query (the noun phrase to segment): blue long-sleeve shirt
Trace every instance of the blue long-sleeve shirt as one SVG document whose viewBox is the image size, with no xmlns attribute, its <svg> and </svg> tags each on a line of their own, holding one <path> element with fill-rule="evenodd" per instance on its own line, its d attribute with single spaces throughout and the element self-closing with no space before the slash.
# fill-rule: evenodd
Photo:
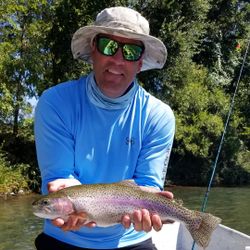
<svg viewBox="0 0 250 250">
<path fill-rule="evenodd" d="M 103 96 L 98 94 L 93 75 L 91 74 L 78 80 L 60 84 L 45 91 L 41 97 L 36 108 L 35 119 L 35 136 L 38 161 L 42 179 L 42 192 L 47 194 L 47 183 L 58 178 L 75 178 L 84 184 L 117 182 L 126 179 L 134 179 L 139 185 L 163 188 L 168 160 L 172 145 L 175 127 L 175 121 L 173 113 L 170 107 L 148 93 L 134 81 L 133 86 L 122 98 L 116 98 L 112 105 L 106 100 L 102 100 Z M 140 242 L 151 236 L 144 232 L 136 232 L 132 227 L 126 230 L 120 225 L 105 228 L 97 227 L 92 229 L 83 227 L 78 231 L 64 232 L 46 220 L 44 229 L 45 233 L 62 241 L 76 246 L 99 249 L 122 247 Z"/>
</svg>

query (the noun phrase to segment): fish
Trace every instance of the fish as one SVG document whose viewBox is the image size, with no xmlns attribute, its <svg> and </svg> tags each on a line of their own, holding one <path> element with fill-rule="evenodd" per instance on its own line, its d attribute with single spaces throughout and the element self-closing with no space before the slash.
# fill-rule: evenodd
<svg viewBox="0 0 250 250">
<path fill-rule="evenodd" d="M 184 224 L 190 233 L 195 242 L 202 247 L 206 248 L 210 241 L 211 235 L 221 221 L 221 219 L 209 213 L 202 212 L 188 209 L 173 199 L 169 199 L 160 194 L 160 192 L 152 192 L 138 185 L 132 180 L 127 180 L 108 184 L 82 184 L 65 188 L 47 195 L 43 195 L 32 203 L 33 212 L 37 217 L 48 219 L 63 218 L 66 222 L 70 214 L 82 212 L 86 213 L 88 221 L 94 221 L 99 227 L 106 227 L 121 223 L 122 216 L 126 214 L 131 215 L 136 210 L 145 208 L 152 214 L 157 213 L 163 222 L 174 221 L 178 221 Z"/>
</svg>

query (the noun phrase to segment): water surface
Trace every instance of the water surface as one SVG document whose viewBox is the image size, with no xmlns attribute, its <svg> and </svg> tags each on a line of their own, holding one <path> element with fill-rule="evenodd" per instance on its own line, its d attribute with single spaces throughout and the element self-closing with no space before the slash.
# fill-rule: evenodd
<svg viewBox="0 0 250 250">
<path fill-rule="evenodd" d="M 31 203 L 39 195 L 23 195 L 25 196 L 12 197 L 6 201 L 0 198 L 0 250 L 34 250 L 35 248 L 33 242 L 37 234 L 42 231 L 43 220 L 36 217 L 32 214 L 32 210 Z"/>
<path fill-rule="evenodd" d="M 208 196 L 207 205 L 205 211 L 214 214 L 222 219 L 222 224 L 240 231 L 246 234 L 250 235 L 250 215 L 249 211 L 250 207 L 250 187 L 234 188 L 230 188 L 218 187 L 212 188 Z M 206 191 L 206 188 L 194 187 L 174 187 L 169 189 L 174 193 L 175 197 L 182 199 L 184 204 L 183 205 L 191 209 L 200 210 L 203 203 L 204 195 Z"/>
</svg>

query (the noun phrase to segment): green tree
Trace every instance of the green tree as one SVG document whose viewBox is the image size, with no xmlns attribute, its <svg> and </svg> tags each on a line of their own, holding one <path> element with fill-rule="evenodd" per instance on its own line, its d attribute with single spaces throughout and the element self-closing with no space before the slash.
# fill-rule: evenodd
<svg viewBox="0 0 250 250">
<path fill-rule="evenodd" d="M 217 152 L 231 97 L 234 90 L 249 36 L 249 22 L 250 5 L 247 1 L 225 0 L 209 0 L 205 1 L 195 0 L 188 1 L 130 0 L 106 0 L 102 1 L 72 0 L 54 0 L 50 1 L 42 0 L 10 0 L 0 2 L 0 138 L 1 142 L 6 141 L 2 150 L 7 151 L 11 164 L 20 163 L 31 163 L 32 167 L 27 171 L 31 179 L 39 177 L 35 162 L 34 140 L 32 133 L 33 120 L 26 115 L 32 110 L 26 99 L 35 96 L 40 96 L 45 89 L 60 82 L 79 77 L 90 71 L 90 66 L 81 61 L 73 60 L 70 46 L 73 33 L 80 27 L 92 23 L 97 13 L 106 7 L 117 6 L 127 6 L 135 9 L 142 13 L 150 22 L 151 34 L 161 39 L 165 44 L 168 50 L 168 57 L 167 62 L 163 70 L 153 70 L 141 73 L 138 78 L 143 86 L 172 107 L 176 116 L 177 128 L 173 151 L 171 158 L 168 177 L 176 183 L 185 184 L 206 184 L 211 170 L 211 166 Z M 224 184 L 245 183 L 250 179 L 245 171 L 250 171 L 249 161 L 250 133 L 249 123 L 250 119 L 249 107 L 250 101 L 249 82 L 250 78 L 249 55 L 242 76 L 229 125 L 223 145 L 215 182 Z M 24 158 L 19 149 L 24 147 L 31 153 L 29 159 Z M 5 135 L 12 130 L 13 136 Z"/>
<path fill-rule="evenodd" d="M 206 184 L 210 173 L 210 166 L 212 162 L 216 143 L 217 143 L 223 130 L 224 124 L 224 119 L 226 116 L 229 100 L 229 99 L 220 88 L 208 88 L 211 85 L 207 70 L 194 64 L 189 66 L 189 75 L 185 79 L 185 85 L 181 88 L 175 91 L 175 95 L 171 99 L 176 118 L 176 131 L 175 144 L 173 152 L 173 160 L 171 163 L 169 174 L 170 179 L 177 183 L 180 181 L 184 184 L 202 185 Z"/>
<path fill-rule="evenodd" d="M 209 70 L 215 86 L 219 86 L 223 88 L 225 92 L 232 96 L 235 90 L 238 79 L 243 58 L 250 35 L 249 17 L 250 9 L 250 4 L 246 1 L 224 0 L 220 1 L 214 1 L 208 15 L 209 24 L 201 45 L 203 48 L 194 60 L 204 63 Z M 237 91 L 233 109 L 233 113 L 230 119 L 221 153 L 218 170 L 222 183 L 227 184 L 245 183 L 247 178 L 242 178 L 242 176 L 249 176 L 245 173 L 248 167 L 245 160 L 243 160 L 246 156 L 249 149 L 249 135 L 248 137 L 249 117 L 248 107 L 250 103 L 249 80 L 249 58 L 249 54 Z"/>
<path fill-rule="evenodd" d="M 9 117 L 11 117 L 12 113 L 12 104 L 11 106 L 12 101 L 12 97 L 9 89 L 8 88 L 5 80 L 7 80 L 3 78 L 6 77 L 4 64 L 8 59 L 8 55 L 11 45 L 6 43 L 0 43 L 0 74 L 1 78 L 0 83 L 0 118 L 1 116 L 0 123 L 0 130 L 1 132 L 7 130 L 5 122 L 8 121 Z"/>
<path fill-rule="evenodd" d="M 4 69 L 0 71 L 1 82 L 6 87 L 1 90 L 8 94 L 8 98 L 11 96 L 11 100 L 7 99 L 5 98 L 8 112 L 5 112 L 6 116 L 1 117 L 1 122 L 10 124 L 12 127 L 12 132 L 14 135 L 18 135 L 19 122 L 24 118 L 26 114 L 31 112 L 31 108 L 26 99 L 36 96 L 36 85 L 43 80 L 44 70 L 44 65 L 46 61 L 46 52 L 41 44 L 48 28 L 48 24 L 42 20 L 44 10 L 46 10 L 47 2 L 46 0 L 38 1 L 39 0 L 26 1 L 12 0 L 10 1 L 1 1 L 0 18 L 0 30 L 1 28 L 0 38 L 1 42 L 0 49 L 3 53 L 0 59 L 1 60 L 1 64 Z M 7 113 L 11 110 L 12 114 Z M 3 108 L 0 112 L 4 112 Z"/>
<path fill-rule="evenodd" d="M 174 109 L 177 119 L 177 130 L 176 137 L 169 175 L 173 179 L 182 181 L 186 178 L 190 184 L 206 183 L 211 165 L 217 151 L 230 101 L 230 96 L 234 88 L 241 61 L 242 52 L 236 49 L 239 40 L 244 49 L 249 28 L 247 24 L 249 5 L 246 1 L 191 1 L 187 2 L 179 1 L 136 1 L 135 6 L 150 20 L 152 34 L 162 38 L 168 49 L 168 58 L 164 71 L 143 72 L 140 78 L 146 88 L 157 95 Z M 223 169 L 233 168 L 239 165 L 236 161 L 238 155 L 246 149 L 240 138 L 247 134 L 247 123 L 244 123 L 244 129 L 240 128 L 242 121 L 247 121 L 247 105 L 240 102 L 241 112 L 235 107 L 236 115 L 231 118 L 230 127 L 227 132 L 230 140 L 225 140 L 217 177 L 217 183 L 223 180 Z M 250 100 L 245 86 L 241 93 L 245 100 Z M 245 81 L 244 86 L 249 85 L 249 81 Z M 191 170 L 186 174 L 185 169 Z M 184 176 L 177 175 L 182 172 Z M 241 134 L 238 129 L 242 130 Z"/>
</svg>

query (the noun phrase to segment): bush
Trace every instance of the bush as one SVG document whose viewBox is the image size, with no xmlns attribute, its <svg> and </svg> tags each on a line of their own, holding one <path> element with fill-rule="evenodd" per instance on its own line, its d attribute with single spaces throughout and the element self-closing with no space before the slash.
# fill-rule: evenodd
<svg viewBox="0 0 250 250">
<path fill-rule="evenodd" d="M 40 184 L 41 180 L 36 158 L 36 154 L 35 145 L 34 139 L 29 137 L 25 135 L 15 136 L 9 133 L 4 134 L 0 134 L 0 142 L 2 145 L 0 149 L 2 153 L 1 158 L 4 154 L 4 159 L 2 159 L 3 163 L 3 166 L 7 167 L 7 169 L 10 173 L 11 170 L 15 171 L 19 171 L 20 174 L 24 176 L 24 178 L 28 180 L 28 186 L 32 191 L 39 192 L 40 190 Z"/>
<path fill-rule="evenodd" d="M 222 179 L 221 182 L 222 185 L 231 186 L 245 185 L 249 184 L 250 176 L 249 172 L 248 172 L 241 167 L 236 165 L 236 166 L 233 165 L 229 167 L 224 167 L 221 172 Z"/>
<path fill-rule="evenodd" d="M 25 191 L 29 190 L 28 179 L 23 173 L 24 171 L 28 166 L 27 164 L 19 164 L 11 166 L 10 167 L 10 163 L 6 160 L 6 156 L 1 151 L 0 154 L 0 194 L 19 193 L 17 192 L 21 190 Z"/>
</svg>

